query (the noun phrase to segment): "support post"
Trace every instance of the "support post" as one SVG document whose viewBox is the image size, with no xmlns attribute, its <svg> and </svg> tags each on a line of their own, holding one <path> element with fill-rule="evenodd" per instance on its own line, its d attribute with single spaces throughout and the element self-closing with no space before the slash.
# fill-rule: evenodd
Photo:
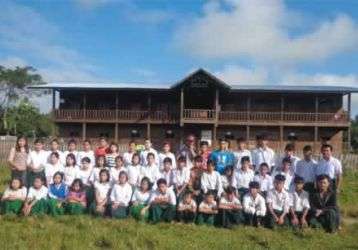
<svg viewBox="0 0 358 250">
<path fill-rule="evenodd" d="M 185 89 L 181 88 L 180 99 L 180 126 L 183 127 L 184 109 L 184 90 Z"/>
<path fill-rule="evenodd" d="M 114 138 L 116 143 L 118 143 L 118 124 L 119 123 L 115 122 L 115 132 L 114 130 L 115 134 L 114 137 L 116 138 Z"/>
<path fill-rule="evenodd" d="M 284 127 L 282 126 L 280 126 L 280 152 L 284 151 L 283 150 L 284 138 Z"/>
<path fill-rule="evenodd" d="M 316 124 L 318 123 L 318 119 L 319 105 L 319 100 L 318 96 L 315 96 L 315 120 Z"/>
<path fill-rule="evenodd" d="M 284 97 L 285 96 L 281 95 L 281 122 L 283 122 L 284 118 L 284 105 L 285 107 Z"/>
<path fill-rule="evenodd" d="M 151 124 L 149 123 L 147 123 L 147 139 L 150 139 L 151 137 Z"/>
<path fill-rule="evenodd" d="M 349 153 L 351 150 L 351 93 L 348 94 L 347 107 L 348 105 L 347 109 L 348 113 L 347 116 L 348 114 L 347 120 L 348 118 L 348 125 L 347 138 L 348 148 L 347 148 Z"/>
<path fill-rule="evenodd" d="M 316 155 L 318 152 L 317 148 L 318 146 L 318 128 L 316 125 L 314 128 L 314 151 Z"/>
<path fill-rule="evenodd" d="M 85 121 L 86 117 L 86 113 L 87 101 L 87 97 L 86 93 L 83 93 L 83 118 Z"/>
<path fill-rule="evenodd" d="M 247 105 L 247 122 L 251 121 L 250 120 L 251 105 L 251 97 L 249 94 L 247 97 L 246 107 Z"/>
<path fill-rule="evenodd" d="M 52 110 L 53 112 L 56 108 L 56 91 L 54 88 L 52 91 Z"/>
<path fill-rule="evenodd" d="M 250 137 L 250 127 L 248 124 L 246 127 L 246 140 L 249 145 Z"/>
<path fill-rule="evenodd" d="M 87 125 L 84 121 L 82 124 L 82 140 L 85 140 L 87 136 L 86 134 L 88 133 L 86 133 L 87 127 Z"/>
</svg>

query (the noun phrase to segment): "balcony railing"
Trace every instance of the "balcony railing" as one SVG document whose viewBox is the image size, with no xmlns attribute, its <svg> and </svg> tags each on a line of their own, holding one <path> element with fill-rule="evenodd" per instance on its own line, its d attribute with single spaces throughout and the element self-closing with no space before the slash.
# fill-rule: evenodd
<svg viewBox="0 0 358 250">
<path fill-rule="evenodd" d="M 183 119 L 186 120 L 192 120 L 203 121 L 207 120 L 210 121 L 215 120 L 216 116 L 216 111 L 211 109 L 184 109 L 183 112 Z"/>
</svg>

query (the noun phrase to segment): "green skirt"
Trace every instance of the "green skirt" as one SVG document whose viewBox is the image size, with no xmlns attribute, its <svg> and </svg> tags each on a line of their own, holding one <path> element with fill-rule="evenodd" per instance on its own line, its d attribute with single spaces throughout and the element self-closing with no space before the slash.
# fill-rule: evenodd
<svg viewBox="0 0 358 250">
<path fill-rule="evenodd" d="M 23 201 L 21 200 L 11 200 L 13 201 L 8 200 L 7 201 L 3 201 L 1 204 L 1 213 L 4 214 L 14 214 L 18 215 L 22 212 L 21 211 L 23 205 Z"/>
<path fill-rule="evenodd" d="M 51 198 L 49 199 L 48 200 L 48 211 L 49 215 L 56 216 L 63 215 L 64 213 L 64 209 L 61 202 L 55 199 Z"/>
<path fill-rule="evenodd" d="M 196 224 L 201 225 L 207 225 L 211 226 L 214 225 L 215 219 L 215 214 L 211 214 L 199 213 L 196 218 Z"/>
<path fill-rule="evenodd" d="M 116 209 L 111 208 L 111 211 L 112 217 L 119 219 L 123 219 L 128 217 L 128 207 L 119 207 Z"/>
<path fill-rule="evenodd" d="M 85 213 L 86 211 L 86 206 L 85 208 L 82 204 L 78 203 L 69 202 L 64 205 L 64 210 L 65 214 L 72 215 L 80 215 Z"/>
<path fill-rule="evenodd" d="M 48 210 L 48 204 L 46 199 L 43 199 L 39 200 L 32 206 L 30 215 L 42 215 L 47 214 Z"/>
<path fill-rule="evenodd" d="M 149 208 L 144 214 L 143 216 L 141 213 L 142 209 L 146 207 L 146 205 L 140 204 L 139 205 L 133 206 L 130 208 L 130 212 L 131 216 L 137 220 L 142 221 L 147 221 L 149 217 Z"/>
</svg>

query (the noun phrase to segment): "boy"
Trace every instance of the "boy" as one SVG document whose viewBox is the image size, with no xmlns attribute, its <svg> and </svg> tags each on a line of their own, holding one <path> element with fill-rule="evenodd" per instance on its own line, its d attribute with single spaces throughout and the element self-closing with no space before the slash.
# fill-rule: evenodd
<svg viewBox="0 0 358 250">
<path fill-rule="evenodd" d="M 153 153 L 151 154 L 154 155 L 154 162 L 158 167 L 159 165 L 159 157 L 157 151 L 152 147 L 152 143 L 150 139 L 146 139 L 144 143 L 144 148 L 145 148 L 140 154 L 141 159 L 141 163 L 144 167 L 145 166 L 148 164 L 147 160 L 148 160 L 147 156 L 149 153 Z"/>
<path fill-rule="evenodd" d="M 166 180 L 168 188 L 173 188 L 174 182 L 174 171 L 172 168 L 172 159 L 168 157 L 163 160 L 163 169 L 159 175 L 159 178 L 162 178 Z"/>
<path fill-rule="evenodd" d="M 290 197 L 291 202 L 290 211 L 291 223 L 294 227 L 298 226 L 303 227 L 307 226 L 307 215 L 310 208 L 309 200 L 309 196 L 307 192 L 303 190 L 304 185 L 304 181 L 302 177 L 298 176 L 296 176 L 294 180 L 295 188 L 294 192 L 290 193 Z"/>
<path fill-rule="evenodd" d="M 269 167 L 267 163 L 261 163 L 259 170 L 259 174 L 255 175 L 254 180 L 255 181 L 259 183 L 260 188 L 260 192 L 264 198 L 266 198 L 267 192 L 273 188 L 273 181 L 272 177 L 268 174 L 269 170 Z"/>
<path fill-rule="evenodd" d="M 176 198 L 173 190 L 167 187 L 167 183 L 165 179 L 159 179 L 156 184 L 157 184 L 157 189 L 152 195 L 149 202 L 150 206 L 149 211 L 149 219 L 153 224 L 161 221 L 170 222 L 172 221 L 175 215 Z"/>
<path fill-rule="evenodd" d="M 242 215 L 242 207 L 240 201 L 236 196 L 235 193 L 235 189 L 232 187 L 228 187 L 225 192 L 224 196 L 220 199 L 219 207 L 219 211 L 220 223 L 224 228 L 231 228 L 232 226 L 240 224 L 243 220 Z"/>
<path fill-rule="evenodd" d="M 77 155 L 77 159 L 76 161 L 79 165 L 84 157 L 88 157 L 90 159 L 91 163 L 91 168 L 93 167 L 96 161 L 95 160 L 95 155 L 92 149 L 91 148 L 91 142 L 88 140 L 84 140 L 82 144 L 82 151 L 79 151 Z"/>
<path fill-rule="evenodd" d="M 48 153 L 47 151 L 43 150 L 44 145 L 42 140 L 38 139 L 37 138 L 34 142 L 34 150 L 30 152 L 27 163 L 28 165 L 28 173 L 27 182 L 28 186 L 31 186 L 36 176 L 37 177 L 41 177 L 44 181 L 45 179 L 45 172 L 44 170 L 47 163 Z"/>
<path fill-rule="evenodd" d="M 300 159 L 296 156 L 295 155 L 295 145 L 291 143 L 290 143 L 286 145 L 284 151 L 284 155 L 281 157 L 277 159 L 276 169 L 277 168 L 282 166 L 283 159 L 288 158 L 291 162 L 290 171 L 292 174 L 295 173 L 295 170 L 297 163 Z"/>
<path fill-rule="evenodd" d="M 128 145 L 128 151 L 123 154 L 123 158 L 125 167 L 128 167 L 130 164 L 131 166 L 133 154 L 136 153 L 136 143 L 134 141 L 130 141 Z"/>
<path fill-rule="evenodd" d="M 107 138 L 101 137 L 99 139 L 99 144 L 97 145 L 100 145 L 96 148 L 95 153 L 95 157 L 101 156 L 105 156 L 106 154 L 110 153 L 110 151 L 107 140 L 105 139 Z"/>
<path fill-rule="evenodd" d="M 309 193 L 313 193 L 314 191 L 315 174 L 317 166 L 317 162 L 312 158 L 313 151 L 311 146 L 310 145 L 306 145 L 303 149 L 303 153 L 304 157 L 303 159 L 298 161 L 296 166 L 295 175 L 298 176 L 302 177 L 304 180 L 304 190 L 308 192 Z"/>
<path fill-rule="evenodd" d="M 205 200 L 200 203 L 199 208 L 197 219 L 197 224 L 201 225 L 203 224 L 210 225 L 214 225 L 215 220 L 215 216 L 218 212 L 217 204 L 215 200 L 215 196 L 213 192 L 210 191 L 205 194 Z"/>
<path fill-rule="evenodd" d="M 237 189 L 240 195 L 241 200 L 242 199 L 245 193 L 248 191 L 250 182 L 253 181 L 254 176 L 254 172 L 250 167 L 250 158 L 247 156 L 245 156 L 241 158 L 241 167 L 236 173 L 236 177 Z"/>
<path fill-rule="evenodd" d="M 243 201 L 243 207 L 245 220 L 247 225 L 260 227 L 266 214 L 266 208 L 265 199 L 259 194 L 260 186 L 258 182 L 254 181 L 252 181 L 249 185 L 249 192 L 244 196 Z"/>
<path fill-rule="evenodd" d="M 220 148 L 211 153 L 210 158 L 210 160 L 214 162 L 215 168 L 215 170 L 221 174 L 223 174 L 226 166 L 229 165 L 234 165 L 234 155 L 229 149 L 229 143 L 227 139 L 221 139 L 220 142 Z"/>
<path fill-rule="evenodd" d="M 173 181 L 174 183 L 176 196 L 180 199 L 186 188 L 189 182 L 190 176 L 190 172 L 189 168 L 186 167 L 186 161 L 185 157 L 181 156 L 178 160 L 178 165 L 176 170 L 174 170 L 174 177 Z"/>
<path fill-rule="evenodd" d="M 71 153 L 75 155 L 77 159 L 78 151 L 76 149 L 77 145 L 75 140 L 74 139 L 70 139 L 72 140 L 69 140 L 67 145 L 67 149 L 64 153 L 64 158 L 66 158 L 69 153 Z"/>
<path fill-rule="evenodd" d="M 138 178 L 140 178 L 141 170 L 142 166 L 140 164 L 140 156 L 138 153 L 134 153 L 132 157 L 132 164 L 128 166 L 128 182 L 132 187 L 133 188 L 137 186 L 139 186 L 140 181 L 142 181 Z"/>
<path fill-rule="evenodd" d="M 268 213 L 266 217 L 267 221 L 267 226 L 273 229 L 276 225 L 281 226 L 288 226 L 288 220 L 287 216 L 289 212 L 290 202 L 290 198 L 288 192 L 284 189 L 285 177 L 279 174 L 275 176 L 274 183 L 274 188 L 268 192 L 266 200 L 268 211 Z"/>
<path fill-rule="evenodd" d="M 209 149 L 209 145 L 207 141 L 201 141 L 200 143 L 200 147 L 199 156 L 201 157 L 202 161 L 202 169 L 205 170 L 206 170 L 207 162 L 210 156 L 211 152 Z M 195 156 L 194 161 L 197 159 Z"/>
<path fill-rule="evenodd" d="M 207 166 L 207 171 L 202 174 L 201 179 L 201 187 L 203 194 L 205 194 L 209 191 L 215 195 L 216 198 L 216 196 L 220 197 L 223 190 L 222 189 L 221 177 L 219 173 L 218 172 L 214 170 L 214 162 L 211 160 L 209 160 Z"/>
<path fill-rule="evenodd" d="M 165 162 L 163 162 L 165 158 L 170 158 L 172 161 L 172 168 L 175 169 L 176 169 L 176 159 L 174 154 L 170 151 L 171 149 L 170 143 L 168 142 L 164 142 L 163 145 L 163 150 L 160 154 L 159 152 L 159 165 L 160 171 L 162 171 L 164 163 Z"/>
<path fill-rule="evenodd" d="M 202 156 L 198 155 L 194 157 L 194 162 L 192 168 L 192 169 L 195 168 L 201 171 L 206 171 L 207 169 L 207 162 L 206 160 L 204 164 L 204 160 Z"/>
<path fill-rule="evenodd" d="M 57 139 L 53 139 L 50 143 L 50 150 L 48 155 L 47 162 L 50 163 L 50 154 L 53 152 L 57 152 L 59 156 L 60 163 L 64 166 L 66 163 L 66 159 L 64 153 L 59 149 L 60 145 L 58 140 Z"/>
<path fill-rule="evenodd" d="M 264 135 L 258 135 L 257 138 L 257 144 L 256 148 L 252 151 L 252 162 L 255 172 L 259 171 L 260 164 L 266 162 L 269 167 L 269 172 L 271 172 L 271 170 L 275 165 L 275 153 L 272 149 L 268 147 L 268 141 L 266 136 Z"/>
<path fill-rule="evenodd" d="M 158 180 L 159 176 L 159 168 L 155 160 L 155 155 L 151 152 L 147 154 L 147 165 L 142 165 L 140 171 L 140 180 L 144 177 L 148 177 L 151 183 L 154 184 Z"/>
<path fill-rule="evenodd" d="M 248 150 L 247 149 L 247 144 L 245 139 L 241 138 L 240 137 L 237 141 L 238 151 L 234 152 L 235 160 L 236 164 L 235 166 L 237 170 L 241 169 L 241 163 L 242 157 L 248 157 L 249 159 L 250 164 L 252 163 L 251 154 L 252 153 Z"/>
<path fill-rule="evenodd" d="M 282 164 L 280 168 L 276 169 L 274 173 L 271 175 L 275 176 L 279 174 L 284 176 L 285 178 L 285 182 L 284 187 L 286 191 L 290 191 L 293 190 L 293 182 L 294 176 L 293 172 L 290 171 L 292 164 L 290 159 L 289 158 L 285 158 L 282 160 Z"/>
<path fill-rule="evenodd" d="M 178 221 L 180 222 L 189 223 L 193 223 L 195 220 L 196 215 L 197 205 L 195 201 L 192 196 L 192 193 L 189 191 L 187 191 L 184 195 L 182 200 L 180 201 L 178 206 L 177 213 Z"/>
</svg>

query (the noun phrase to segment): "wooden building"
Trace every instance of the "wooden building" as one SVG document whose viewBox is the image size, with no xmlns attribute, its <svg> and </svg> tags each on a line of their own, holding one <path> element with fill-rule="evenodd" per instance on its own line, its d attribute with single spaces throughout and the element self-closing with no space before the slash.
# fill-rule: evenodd
<svg viewBox="0 0 358 250">
<path fill-rule="evenodd" d="M 95 138 L 104 135 L 120 143 L 126 143 L 133 138 L 139 140 L 147 137 L 152 139 L 154 143 L 158 144 L 165 140 L 172 141 L 176 148 L 185 136 L 191 132 L 198 137 L 215 143 L 218 139 L 226 136 L 232 138 L 235 145 L 235 139 L 242 137 L 247 139 L 252 147 L 257 134 L 265 133 L 272 138 L 272 147 L 280 150 L 287 143 L 290 134 L 294 134 L 297 138 L 296 142 L 299 148 L 305 144 L 310 144 L 318 148 L 322 139 L 327 140 L 336 146 L 337 151 L 341 151 L 350 141 L 350 125 L 351 93 L 358 92 L 358 88 L 323 86 L 280 86 L 264 85 L 258 86 L 226 83 L 201 68 L 171 86 L 164 86 L 125 84 L 85 83 L 62 84 L 52 83 L 33 88 L 53 89 L 53 118 L 59 128 L 60 137 Z M 59 105 L 55 101 L 56 92 L 59 92 Z M 343 133 L 348 131 L 345 143 L 343 143 Z"/>
</svg>

